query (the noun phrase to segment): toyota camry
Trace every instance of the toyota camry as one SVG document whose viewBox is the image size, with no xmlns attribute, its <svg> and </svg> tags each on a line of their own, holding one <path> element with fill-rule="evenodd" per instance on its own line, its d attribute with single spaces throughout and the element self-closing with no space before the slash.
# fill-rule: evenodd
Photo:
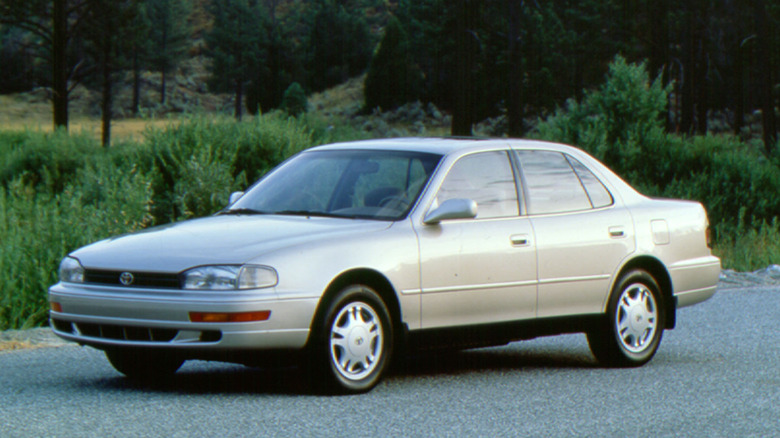
<svg viewBox="0 0 780 438">
<path fill-rule="evenodd" d="M 699 202 L 648 198 L 638 193 L 600 162 L 578 148 L 539 141 L 411 138 L 353 142 L 314 147 L 288 159 L 244 192 L 232 194 L 229 206 L 212 216 L 157 227 L 101 241 L 71 252 L 61 263 L 58 282 L 49 289 L 51 328 L 62 338 L 100 349 L 116 369 L 131 378 L 156 378 L 172 374 L 188 359 L 223 360 L 251 364 L 262 363 L 267 352 L 299 358 L 314 383 L 332 392 L 353 393 L 371 390 L 386 372 L 393 355 L 423 347 L 473 348 L 562 333 L 585 333 L 593 356 L 604 366 L 630 367 L 646 364 L 658 350 L 664 331 L 674 328 L 679 308 L 703 301 L 714 295 L 721 261 L 711 254 L 707 214 Z"/>
</svg>

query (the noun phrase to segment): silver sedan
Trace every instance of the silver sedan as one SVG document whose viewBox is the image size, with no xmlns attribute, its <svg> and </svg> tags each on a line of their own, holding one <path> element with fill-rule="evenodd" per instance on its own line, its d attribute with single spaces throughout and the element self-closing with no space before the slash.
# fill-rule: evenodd
<svg viewBox="0 0 780 438">
<path fill-rule="evenodd" d="M 104 350 L 114 368 L 132 378 L 156 378 L 174 373 L 187 359 L 213 359 L 253 364 L 267 359 L 271 353 L 300 357 L 315 384 L 333 392 L 364 392 L 375 386 L 399 350 L 434 347 L 461 348 L 495 345 L 546 335 L 584 331 L 594 357 L 607 366 L 639 366 L 649 361 L 658 349 L 664 330 L 674 328 L 677 308 L 704 301 L 714 294 L 721 261 L 711 254 L 707 214 L 698 202 L 650 199 L 640 194 L 595 159 L 575 147 L 536 141 L 410 138 L 343 143 L 312 148 L 287 160 L 243 193 L 233 193 L 230 206 L 213 216 L 159 227 L 94 243 L 73 252 L 61 262 L 60 281 L 49 289 L 52 329 L 63 338 Z"/>
</svg>

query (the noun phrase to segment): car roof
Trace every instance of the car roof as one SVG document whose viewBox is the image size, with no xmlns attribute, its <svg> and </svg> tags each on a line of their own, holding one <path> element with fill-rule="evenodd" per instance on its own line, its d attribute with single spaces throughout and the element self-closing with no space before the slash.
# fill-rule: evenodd
<svg viewBox="0 0 780 438">
<path fill-rule="evenodd" d="M 411 137 L 407 138 L 397 138 L 365 140 L 330 144 L 316 147 L 311 150 L 353 149 L 372 150 L 386 150 L 390 149 L 431 153 L 442 155 L 447 155 L 454 152 L 463 152 L 511 147 L 515 149 L 533 149 L 552 150 L 569 153 L 580 150 L 570 146 L 545 141 L 499 138 L 480 138 L 466 137 L 462 138 L 454 137 Z"/>
</svg>

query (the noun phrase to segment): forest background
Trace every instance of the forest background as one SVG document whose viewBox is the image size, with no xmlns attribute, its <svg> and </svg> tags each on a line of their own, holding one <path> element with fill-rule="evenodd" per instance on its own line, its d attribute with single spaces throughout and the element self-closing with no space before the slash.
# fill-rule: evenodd
<svg viewBox="0 0 780 438">
<path fill-rule="evenodd" d="M 780 0 L 535 0 L 0 0 L 0 329 L 40 326 L 47 321 L 46 288 L 56 281 L 58 263 L 69 251 L 95 240 L 164 223 L 211 214 L 225 206 L 229 193 L 246 187 L 287 156 L 311 146 L 334 141 L 405 135 L 472 135 L 540 138 L 577 145 L 599 158 L 646 195 L 699 200 L 708 208 L 715 249 L 727 269 L 754 270 L 780 261 L 780 154 L 777 138 L 778 101 L 780 97 Z"/>
</svg>

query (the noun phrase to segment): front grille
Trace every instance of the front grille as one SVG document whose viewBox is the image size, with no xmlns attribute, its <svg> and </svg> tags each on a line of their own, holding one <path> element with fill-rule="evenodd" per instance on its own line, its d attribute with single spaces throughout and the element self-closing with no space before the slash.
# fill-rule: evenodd
<svg viewBox="0 0 780 438">
<path fill-rule="evenodd" d="M 88 337 L 132 341 L 159 342 L 169 342 L 175 338 L 179 330 L 171 329 L 147 328 L 143 327 L 110 325 L 104 324 L 82 323 L 74 323 L 78 331 L 83 335 Z"/>
<path fill-rule="evenodd" d="M 73 335 L 95 338 L 125 341 L 148 342 L 157 342 L 162 343 L 171 342 L 180 332 L 176 329 L 150 328 L 149 327 L 129 326 L 75 322 L 61 320 L 54 318 L 52 321 L 54 328 L 58 331 Z M 217 342 L 221 340 L 223 334 L 218 330 L 205 330 L 200 332 L 199 342 Z"/>
<path fill-rule="evenodd" d="M 85 272 L 85 283 L 142 288 L 152 288 L 175 289 L 180 288 L 180 282 L 178 274 L 140 272 L 129 272 L 132 276 L 132 282 L 124 285 L 120 279 L 127 271 L 96 270 L 88 268 Z"/>
</svg>

